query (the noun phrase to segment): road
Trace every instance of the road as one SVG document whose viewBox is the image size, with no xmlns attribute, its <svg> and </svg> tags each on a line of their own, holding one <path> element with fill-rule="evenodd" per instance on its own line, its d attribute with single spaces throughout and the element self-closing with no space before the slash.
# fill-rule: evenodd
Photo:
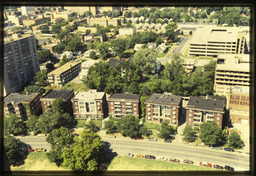
<svg viewBox="0 0 256 176">
<path fill-rule="evenodd" d="M 197 146 L 193 146 L 188 144 L 176 143 L 164 143 L 163 140 L 155 141 L 148 141 L 147 139 L 141 140 L 136 140 L 136 141 L 126 137 L 109 138 L 109 137 L 105 135 L 101 135 L 102 141 L 110 143 L 110 148 L 119 155 L 123 155 L 129 152 L 135 154 L 142 154 L 144 155 L 149 154 L 153 155 L 157 157 L 162 156 L 169 158 L 171 157 L 179 159 L 182 161 L 184 159 L 189 159 L 193 161 L 195 165 L 199 165 L 200 161 L 208 162 L 212 164 L 227 165 L 233 166 L 235 170 L 240 171 L 244 171 L 249 170 L 249 155 L 235 152 L 229 152 L 221 150 L 217 150 L 211 149 L 207 147 Z M 42 147 L 50 150 L 50 145 L 46 141 L 46 137 L 44 136 L 40 137 L 36 136 L 28 136 L 24 137 L 17 137 L 22 141 L 30 145 L 34 148 Z M 100 133 L 103 134 L 104 132 Z"/>
<path fill-rule="evenodd" d="M 167 58 L 167 62 L 170 62 L 172 57 L 173 57 L 174 54 L 177 54 L 182 52 L 183 51 L 183 47 L 186 47 L 186 45 L 188 41 L 190 38 L 191 37 L 184 37 L 182 41 L 178 44 L 177 45 L 173 50 L 173 52 L 169 53 L 168 54 L 166 57 Z"/>
</svg>

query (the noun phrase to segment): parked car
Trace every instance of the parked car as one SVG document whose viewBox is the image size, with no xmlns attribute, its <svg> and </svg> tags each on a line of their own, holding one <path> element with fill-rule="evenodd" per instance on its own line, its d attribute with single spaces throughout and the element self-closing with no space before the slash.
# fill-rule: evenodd
<svg viewBox="0 0 256 176">
<path fill-rule="evenodd" d="M 234 168 L 230 166 L 225 165 L 224 169 L 230 171 L 234 171 Z"/>
<path fill-rule="evenodd" d="M 169 139 L 165 139 L 164 142 L 168 143 L 172 143 L 173 142 Z"/>
<path fill-rule="evenodd" d="M 143 140 L 143 138 L 141 137 L 135 137 L 132 139 L 137 140 Z"/>
<path fill-rule="evenodd" d="M 229 151 L 234 152 L 234 149 L 230 148 L 224 148 L 225 151 Z"/>
<path fill-rule="evenodd" d="M 116 138 L 116 136 L 115 135 L 111 135 L 108 137 L 112 138 Z"/>
<path fill-rule="evenodd" d="M 125 156 L 132 157 L 135 155 L 131 153 L 126 153 Z"/>
<path fill-rule="evenodd" d="M 156 157 L 152 155 L 145 155 L 145 158 L 148 159 L 156 159 Z"/>
<path fill-rule="evenodd" d="M 202 166 L 208 167 L 212 167 L 212 164 L 204 162 L 202 162 L 198 163 Z"/>
<path fill-rule="evenodd" d="M 141 154 L 136 154 L 136 158 L 142 158 L 145 157 Z"/>
<path fill-rule="evenodd" d="M 36 152 L 46 152 L 47 150 L 48 149 L 40 148 L 36 148 Z"/>
<path fill-rule="evenodd" d="M 34 149 L 32 148 L 28 148 L 27 151 L 30 152 L 34 152 Z"/>
<path fill-rule="evenodd" d="M 159 160 L 168 161 L 168 158 L 164 157 L 165 156 L 161 156 L 158 158 Z"/>
<path fill-rule="evenodd" d="M 193 161 L 186 159 L 182 162 L 184 163 L 191 164 L 195 163 Z"/>
<path fill-rule="evenodd" d="M 211 146 L 211 150 L 212 149 L 222 150 L 222 147 L 220 146 Z"/>
<path fill-rule="evenodd" d="M 170 158 L 169 161 L 172 162 L 180 162 L 180 160 L 175 158 Z"/>
<path fill-rule="evenodd" d="M 148 138 L 149 141 L 157 141 L 157 139 L 155 138 Z"/>
<path fill-rule="evenodd" d="M 213 168 L 219 169 L 223 169 L 223 166 L 217 165 L 213 165 Z"/>
</svg>

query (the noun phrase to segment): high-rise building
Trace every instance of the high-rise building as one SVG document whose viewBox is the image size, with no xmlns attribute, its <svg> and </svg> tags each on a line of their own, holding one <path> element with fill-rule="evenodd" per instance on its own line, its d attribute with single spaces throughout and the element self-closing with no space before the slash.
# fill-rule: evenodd
<svg viewBox="0 0 256 176">
<path fill-rule="evenodd" d="M 21 6 L 21 11 L 22 15 L 26 15 L 30 14 L 34 12 L 34 6 Z"/>
<path fill-rule="evenodd" d="M 17 35 L 13 38 L 9 40 L 5 37 L 4 50 L 4 96 L 9 93 L 12 92 L 16 92 L 20 91 L 25 84 L 30 82 L 33 81 L 36 74 L 36 72 L 40 71 L 38 56 L 34 36 L 30 35 L 24 36 Z"/>
</svg>

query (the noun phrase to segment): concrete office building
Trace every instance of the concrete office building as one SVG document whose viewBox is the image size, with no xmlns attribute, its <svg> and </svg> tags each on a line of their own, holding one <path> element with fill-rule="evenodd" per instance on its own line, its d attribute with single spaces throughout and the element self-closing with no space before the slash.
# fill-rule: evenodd
<svg viewBox="0 0 256 176">
<path fill-rule="evenodd" d="M 11 38 L 5 37 L 4 50 L 4 55 L 3 53 L 4 59 L 4 96 L 9 93 L 12 92 L 16 92 L 20 91 L 25 84 L 29 82 L 34 80 L 34 76 L 36 75 L 36 72 L 40 71 L 38 56 L 36 47 L 35 42 L 34 36 L 30 35 L 26 35 L 22 36 L 20 35 L 16 35 L 17 38 Z"/>
<path fill-rule="evenodd" d="M 227 54 L 219 54 L 217 61 L 215 72 L 214 85 L 214 93 L 218 94 L 219 95 L 227 95 L 231 93 L 231 89 L 236 86 L 243 87 L 249 87 L 251 84 L 251 79 L 250 66 L 249 59 L 250 59 L 248 54 L 243 55 Z"/>
<path fill-rule="evenodd" d="M 34 6 L 21 6 L 21 11 L 22 15 L 28 15 L 34 13 Z"/>
<path fill-rule="evenodd" d="M 201 57 L 199 56 L 206 57 L 217 57 L 217 55 L 221 53 L 228 54 L 244 54 L 247 47 L 246 40 L 246 34 L 241 28 L 237 27 L 224 27 L 200 26 L 195 31 L 189 44 L 189 55 L 192 56 Z"/>
</svg>

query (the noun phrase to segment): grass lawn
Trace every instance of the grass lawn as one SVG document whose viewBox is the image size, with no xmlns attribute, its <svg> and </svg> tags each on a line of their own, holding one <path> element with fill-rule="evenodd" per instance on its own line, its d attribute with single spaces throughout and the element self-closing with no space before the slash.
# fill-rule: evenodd
<svg viewBox="0 0 256 176">
<path fill-rule="evenodd" d="M 25 164 L 21 166 L 17 167 L 13 167 L 12 165 L 11 170 L 14 171 L 43 171 L 41 170 L 47 171 L 51 170 L 52 171 L 69 171 L 69 169 L 61 168 L 63 167 L 58 167 L 54 162 L 50 162 L 47 157 L 46 154 L 47 153 L 41 153 L 33 152 L 29 154 L 27 159 L 25 160 Z"/>
<path fill-rule="evenodd" d="M 160 125 L 158 123 L 146 122 L 144 124 L 147 128 L 151 130 L 155 130 L 159 129 Z"/>
<path fill-rule="evenodd" d="M 68 82 L 63 88 L 63 89 L 67 89 L 70 90 L 74 89 L 75 92 L 80 91 L 85 91 L 85 92 L 89 90 L 89 89 L 84 83 L 80 83 Z"/>
<path fill-rule="evenodd" d="M 83 119 L 81 120 L 77 120 L 78 124 L 77 122 L 77 127 L 83 127 L 83 124 L 87 124 L 87 119 Z M 96 126 L 101 127 L 102 123 L 102 119 L 98 119 L 100 120 L 93 120 L 93 122 L 94 122 Z"/>
<path fill-rule="evenodd" d="M 154 171 L 158 171 L 160 170 L 165 171 L 198 171 L 218 171 L 217 169 L 204 167 L 193 165 L 186 164 L 180 163 L 175 163 L 164 161 L 152 160 L 135 158 L 131 158 L 118 156 L 114 158 L 108 168 L 108 172 L 110 169 L 111 171 L 116 170 L 124 170 L 122 171 L 129 170 L 137 170 Z"/>
</svg>

